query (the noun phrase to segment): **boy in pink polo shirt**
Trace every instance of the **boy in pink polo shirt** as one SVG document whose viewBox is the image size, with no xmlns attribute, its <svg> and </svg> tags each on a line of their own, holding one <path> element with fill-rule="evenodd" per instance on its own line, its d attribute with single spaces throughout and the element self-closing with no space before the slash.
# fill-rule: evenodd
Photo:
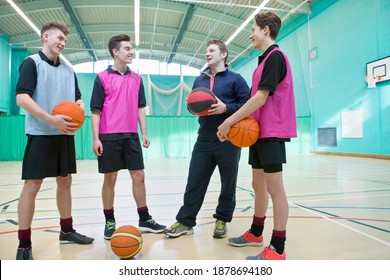
<svg viewBox="0 0 390 280">
<path fill-rule="evenodd" d="M 254 48 L 262 51 L 258 65 L 253 74 L 252 81 L 251 98 L 242 108 L 224 121 L 219 128 L 217 134 L 221 141 L 226 141 L 228 132 L 233 124 L 251 114 L 260 124 L 260 137 L 257 143 L 250 147 L 249 156 L 249 163 L 252 167 L 252 185 L 255 195 L 254 207 L 255 211 L 250 229 L 241 236 L 229 239 L 229 243 L 234 246 L 263 246 L 263 232 L 266 211 L 268 207 L 268 194 L 272 197 L 274 227 L 270 243 L 259 255 L 247 257 L 247 259 L 270 260 L 286 260 L 285 245 L 286 231 L 289 209 L 287 198 L 284 188 L 282 174 L 282 164 L 286 162 L 285 142 L 297 136 L 296 127 L 296 120 L 293 85 L 291 69 L 287 56 L 276 46 L 275 41 L 281 26 L 281 19 L 272 12 L 263 14 L 256 14 L 249 39 L 253 42 Z"/>
<path fill-rule="evenodd" d="M 110 240 L 112 235 L 116 228 L 114 213 L 114 203 L 115 187 L 118 171 L 122 169 L 127 169 L 131 175 L 133 195 L 137 206 L 139 218 L 139 229 L 144 232 L 161 233 L 166 227 L 155 222 L 149 214 L 146 199 L 146 191 L 144 179 L 144 166 L 142 150 L 138 133 L 138 123 L 142 134 L 142 144 L 147 149 L 150 144 L 146 130 L 146 116 L 145 112 L 146 100 L 141 76 L 131 70 L 127 65 L 132 63 L 133 52 L 129 35 L 122 34 L 112 37 L 109 41 L 108 46 L 110 53 L 114 60 L 114 64 L 98 75 L 95 80 L 91 101 L 93 142 L 93 150 L 98 159 L 99 172 L 104 174 L 104 180 L 102 190 L 103 211 L 106 219 L 104 234 L 104 238 Z"/>
</svg>

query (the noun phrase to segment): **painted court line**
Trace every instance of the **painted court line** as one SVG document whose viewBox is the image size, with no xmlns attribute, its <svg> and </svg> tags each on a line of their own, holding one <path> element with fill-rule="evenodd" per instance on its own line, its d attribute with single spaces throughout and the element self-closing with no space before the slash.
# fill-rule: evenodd
<svg viewBox="0 0 390 280">
<path fill-rule="evenodd" d="M 358 198 L 368 198 L 379 197 L 390 196 L 390 192 L 389 194 L 367 195 L 357 196 L 347 196 L 332 198 L 315 199 L 311 200 L 298 200 L 293 203 L 303 203 L 310 202 L 327 201 L 342 200 L 346 200 Z"/>
<path fill-rule="evenodd" d="M 305 210 L 316 216 L 318 216 L 326 220 L 341 226 L 357 233 L 367 237 L 378 242 L 390 247 L 390 243 L 387 242 L 373 236 L 365 233 L 361 231 L 347 225 L 341 223 L 336 220 L 330 218 L 317 212 L 305 207 L 303 207 L 297 204 L 294 203 L 290 203 L 292 204 L 299 208 L 303 210 Z"/>
</svg>

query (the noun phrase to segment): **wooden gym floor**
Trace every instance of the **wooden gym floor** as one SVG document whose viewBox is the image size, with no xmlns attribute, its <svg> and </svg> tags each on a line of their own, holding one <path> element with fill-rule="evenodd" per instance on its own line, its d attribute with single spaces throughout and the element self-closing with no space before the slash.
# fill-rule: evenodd
<svg viewBox="0 0 390 280">
<path fill-rule="evenodd" d="M 390 260 L 390 161 L 386 160 L 322 155 L 310 155 L 298 156 L 288 156 L 288 162 L 284 167 L 284 182 L 290 205 L 290 215 L 287 231 L 287 259 L 294 260 Z M 101 191 L 102 177 L 97 171 L 97 161 L 78 161 L 78 173 L 73 178 L 73 214 L 74 226 L 80 233 L 94 237 L 95 241 L 92 245 L 58 244 L 59 220 L 55 197 L 55 179 L 45 180 L 36 201 L 36 210 L 32 226 L 33 255 L 36 260 L 114 260 L 119 258 L 111 252 L 109 241 L 103 239 L 104 220 L 100 195 Z M 218 172 L 216 170 L 211 182 L 193 234 L 173 239 L 167 238 L 162 234 L 143 234 L 144 243 L 141 252 L 134 258 L 141 260 L 241 260 L 246 256 L 257 254 L 262 249 L 253 247 L 237 248 L 228 245 L 227 239 L 213 239 L 212 234 L 214 223 L 213 215 L 220 187 Z M 182 202 L 187 176 L 189 159 L 145 159 L 148 205 L 153 218 L 160 223 L 169 226 L 175 221 L 175 216 Z M 0 260 L 14 260 L 16 255 L 18 222 L 17 215 L 17 204 L 23 182 L 20 178 L 21 162 L 0 162 Z M 237 205 L 233 220 L 228 226 L 228 237 L 241 235 L 249 228 L 253 213 L 253 192 L 251 188 L 251 171 L 247 161 L 247 156 L 243 155 L 240 164 L 237 193 Z M 119 173 L 116 190 L 115 208 L 117 225 L 138 225 L 138 218 L 131 190 L 129 173 L 124 170 Z M 265 245 L 268 245 L 272 228 L 272 205 L 270 201 L 265 230 Z"/>
</svg>

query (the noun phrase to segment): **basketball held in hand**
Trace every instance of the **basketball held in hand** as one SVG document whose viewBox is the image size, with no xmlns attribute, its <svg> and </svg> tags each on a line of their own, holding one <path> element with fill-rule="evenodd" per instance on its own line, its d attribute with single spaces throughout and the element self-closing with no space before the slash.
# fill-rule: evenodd
<svg viewBox="0 0 390 280">
<path fill-rule="evenodd" d="M 238 122 L 231 126 L 231 128 L 227 136 L 230 142 L 234 145 L 238 147 L 248 147 L 256 143 L 259 137 L 260 132 L 260 128 L 258 122 L 251 116 L 247 116 L 247 117 Z"/>
<path fill-rule="evenodd" d="M 217 103 L 217 100 L 214 93 L 207 88 L 202 87 L 198 87 L 198 88 L 193 89 L 188 96 L 187 101 L 186 99 L 187 108 L 189 111 L 191 113 L 198 116 L 206 116 L 211 108 L 211 105 Z"/>
<path fill-rule="evenodd" d="M 52 110 L 51 115 L 63 115 L 68 116 L 72 118 L 69 122 L 74 123 L 76 123 L 78 126 L 74 128 L 79 129 L 82 125 L 85 119 L 85 115 L 84 111 L 77 103 L 68 101 L 63 101 L 65 102 L 58 103 Z"/>
</svg>

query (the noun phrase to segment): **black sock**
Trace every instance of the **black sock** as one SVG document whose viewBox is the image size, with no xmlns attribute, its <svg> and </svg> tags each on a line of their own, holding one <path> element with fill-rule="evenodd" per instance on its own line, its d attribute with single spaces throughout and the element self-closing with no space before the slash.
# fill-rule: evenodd
<svg viewBox="0 0 390 280">
<path fill-rule="evenodd" d="M 75 231 L 72 226 L 68 227 L 61 227 L 61 231 L 65 233 L 69 233 Z"/>
<path fill-rule="evenodd" d="M 151 217 L 149 214 L 147 206 L 140 208 L 137 209 L 137 213 L 138 211 L 140 221 L 144 221 L 143 222 L 148 220 L 152 218 Z"/>
<path fill-rule="evenodd" d="M 278 254 L 283 254 L 285 248 L 285 244 L 286 238 L 282 238 L 273 236 L 271 237 L 271 241 L 270 243 L 275 249 Z"/>
<path fill-rule="evenodd" d="M 24 248 L 31 247 L 32 243 L 31 244 L 31 240 L 21 240 L 20 239 L 18 248 Z"/>
<path fill-rule="evenodd" d="M 112 208 L 110 209 L 103 209 L 103 212 L 105 216 L 106 221 L 112 220 L 115 221 L 114 214 L 114 209 Z"/>
<path fill-rule="evenodd" d="M 250 232 L 256 237 L 260 237 L 262 234 L 264 227 L 264 225 L 258 225 L 252 224 L 251 227 Z"/>
</svg>

